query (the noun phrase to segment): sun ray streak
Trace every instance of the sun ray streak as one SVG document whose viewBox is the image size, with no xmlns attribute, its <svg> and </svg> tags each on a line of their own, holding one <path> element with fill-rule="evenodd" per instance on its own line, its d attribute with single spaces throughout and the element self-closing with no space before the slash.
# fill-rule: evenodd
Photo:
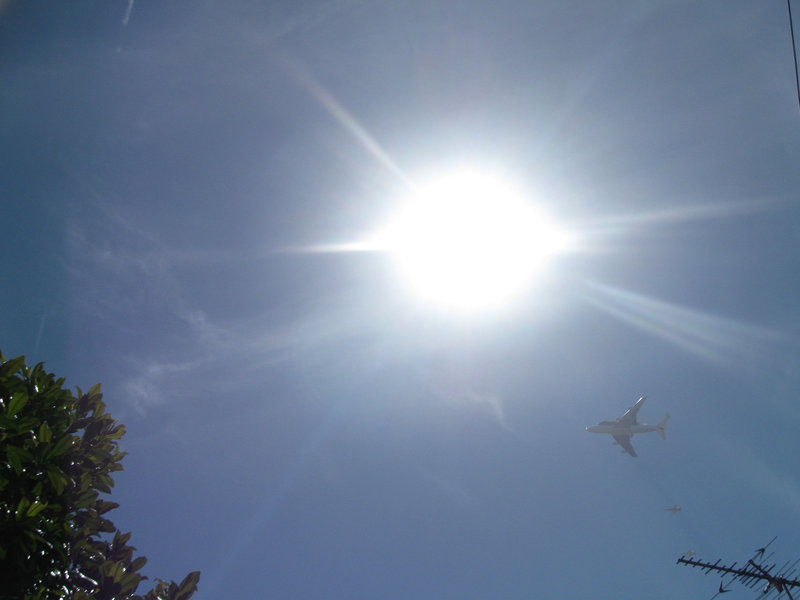
<svg viewBox="0 0 800 600">
<path fill-rule="evenodd" d="M 671 343 L 690 353 L 715 363 L 730 363 L 759 361 L 766 356 L 770 348 L 785 339 L 780 333 L 754 325 L 654 299 L 643 295 L 587 280 L 585 282 L 588 291 L 583 298 L 590 304 L 648 333 Z"/>
<path fill-rule="evenodd" d="M 721 218 L 734 218 L 765 211 L 771 209 L 779 208 L 783 205 L 778 201 L 763 199 L 733 201 L 722 203 L 696 203 L 686 206 L 669 207 L 654 211 L 605 217 L 596 223 L 601 226 L 628 226 L 635 225 L 639 226 L 648 224 L 661 225 L 668 223 L 677 223 L 690 221 L 717 220 Z"/>
<path fill-rule="evenodd" d="M 318 244 L 302 246 L 287 246 L 280 249 L 279 252 L 289 254 L 319 254 L 340 253 L 387 251 L 387 248 L 378 241 L 370 240 L 364 240 L 364 241 Z"/>
<path fill-rule="evenodd" d="M 415 186 L 411 180 L 359 121 L 319 83 L 297 65 L 283 60 L 282 66 L 308 93 L 380 163 L 400 178 L 405 184 L 414 190 Z"/>
</svg>

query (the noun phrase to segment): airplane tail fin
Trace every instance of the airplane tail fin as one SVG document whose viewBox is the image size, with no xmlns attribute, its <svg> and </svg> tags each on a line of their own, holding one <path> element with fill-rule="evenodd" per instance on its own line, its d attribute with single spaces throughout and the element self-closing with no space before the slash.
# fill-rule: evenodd
<svg viewBox="0 0 800 600">
<path fill-rule="evenodd" d="M 668 413 L 664 419 L 659 422 L 656 426 L 656 430 L 659 434 L 665 441 L 666 437 L 666 425 L 670 417 Z"/>
</svg>

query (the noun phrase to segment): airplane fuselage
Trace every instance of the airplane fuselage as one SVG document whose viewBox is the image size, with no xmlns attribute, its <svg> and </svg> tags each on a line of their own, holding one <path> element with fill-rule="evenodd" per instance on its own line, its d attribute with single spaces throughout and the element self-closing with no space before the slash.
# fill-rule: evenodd
<svg viewBox="0 0 800 600">
<path fill-rule="evenodd" d="M 643 423 L 639 423 L 629 426 L 620 426 L 613 422 L 602 422 L 597 425 L 588 427 L 587 426 L 586 430 L 593 433 L 599 433 L 615 435 L 621 435 L 632 436 L 638 433 L 645 433 L 657 431 L 656 427 Z"/>
</svg>

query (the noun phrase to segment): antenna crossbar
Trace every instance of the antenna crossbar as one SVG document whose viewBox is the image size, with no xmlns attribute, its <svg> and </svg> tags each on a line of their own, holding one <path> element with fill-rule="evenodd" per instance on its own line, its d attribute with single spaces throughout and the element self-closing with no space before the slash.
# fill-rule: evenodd
<svg viewBox="0 0 800 600">
<path fill-rule="evenodd" d="M 713 572 L 732 575 L 731 582 L 738 581 L 746 587 L 752 588 L 761 582 L 766 583 L 763 593 L 767 594 L 773 591 L 779 594 L 786 592 L 787 596 L 792 600 L 791 588 L 800 587 L 800 579 L 792 576 L 800 559 L 794 562 L 788 561 L 773 573 L 777 563 L 765 566 L 756 562 L 753 558 L 749 559 L 745 565 L 737 567 L 735 562 L 728 565 L 722 564 L 720 559 L 713 563 L 701 559 L 697 559 L 683 555 L 677 560 L 677 564 L 682 564 L 701 569 L 706 574 Z M 763 557 L 764 548 L 756 553 Z M 770 559 L 771 554 L 765 558 Z"/>
</svg>

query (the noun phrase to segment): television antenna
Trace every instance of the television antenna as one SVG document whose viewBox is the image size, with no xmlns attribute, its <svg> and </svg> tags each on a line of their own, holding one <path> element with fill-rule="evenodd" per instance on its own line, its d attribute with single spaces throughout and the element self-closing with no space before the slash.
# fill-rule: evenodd
<svg viewBox="0 0 800 600">
<path fill-rule="evenodd" d="M 785 592 L 790 600 L 795 600 L 790 590 L 800 586 L 799 572 L 796 576 L 800 559 L 785 562 L 781 567 L 776 569 L 778 563 L 768 564 L 774 553 L 767 554 L 767 550 L 777 537 L 776 535 L 766 546 L 754 550 L 754 555 L 742 565 L 737 567 L 735 562 L 729 565 L 721 563 L 720 559 L 713 563 L 690 556 L 682 555 L 676 563 L 699 568 L 707 574 L 713 572 L 722 574 L 719 590 L 712 598 L 729 591 L 728 587 L 732 583 L 737 582 L 751 589 L 762 583 L 765 585 L 758 596 L 765 600 L 774 593 L 777 599 Z M 727 583 L 723 584 L 725 577 L 730 577 Z"/>
</svg>

